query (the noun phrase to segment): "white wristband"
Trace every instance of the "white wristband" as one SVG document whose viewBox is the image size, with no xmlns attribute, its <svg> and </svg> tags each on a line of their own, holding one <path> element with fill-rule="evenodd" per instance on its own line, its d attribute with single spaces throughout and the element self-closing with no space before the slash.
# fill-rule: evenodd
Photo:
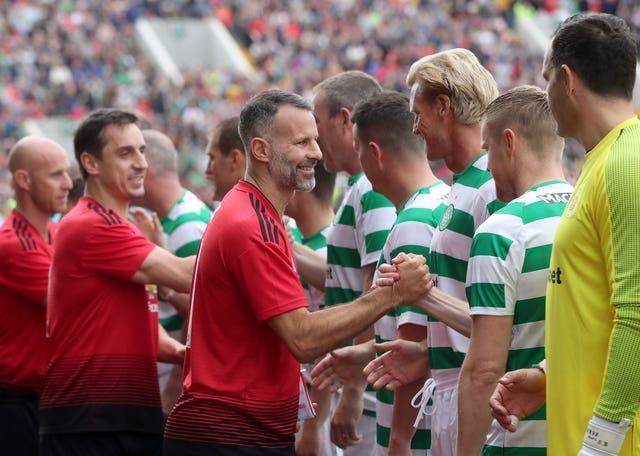
<svg viewBox="0 0 640 456">
<path fill-rule="evenodd" d="M 583 449 L 580 454 L 583 455 L 610 455 L 614 456 L 618 455 L 624 442 L 627 431 L 630 425 L 630 419 L 624 419 L 619 423 L 614 423 L 603 419 L 594 415 L 589 422 L 583 441 Z"/>
<path fill-rule="evenodd" d="M 546 359 L 544 359 L 539 363 L 534 365 L 533 367 L 536 367 L 542 370 L 545 374 L 546 376 Z"/>
</svg>

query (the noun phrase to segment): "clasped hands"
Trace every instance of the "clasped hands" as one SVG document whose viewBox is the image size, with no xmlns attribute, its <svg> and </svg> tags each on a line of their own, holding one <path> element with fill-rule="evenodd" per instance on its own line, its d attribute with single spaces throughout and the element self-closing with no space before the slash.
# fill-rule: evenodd
<svg viewBox="0 0 640 456">
<path fill-rule="evenodd" d="M 433 281 L 427 265 L 426 260 L 422 255 L 401 253 L 392 260 L 392 265 L 382 264 L 379 268 L 377 277 L 371 289 L 375 288 L 388 286 L 392 287 L 393 294 L 396 306 L 401 304 L 405 305 L 409 305 L 429 292 L 433 286 Z"/>
<path fill-rule="evenodd" d="M 391 390 L 420 378 L 427 368 L 426 344 L 400 340 L 377 344 L 372 340 L 368 343 L 340 348 L 329 353 L 311 370 L 312 386 L 321 390 L 330 387 L 334 392 L 346 382 L 353 381 L 359 377 L 366 376 L 368 382 L 378 389 L 384 386 Z M 433 283 L 426 261 L 422 255 L 400 253 L 390 264 L 382 264 L 379 268 L 379 273 L 372 288 L 394 286 L 394 292 L 400 295 L 403 304 L 410 304 L 426 294 L 432 289 Z M 376 350 L 387 352 L 376 358 Z"/>
</svg>

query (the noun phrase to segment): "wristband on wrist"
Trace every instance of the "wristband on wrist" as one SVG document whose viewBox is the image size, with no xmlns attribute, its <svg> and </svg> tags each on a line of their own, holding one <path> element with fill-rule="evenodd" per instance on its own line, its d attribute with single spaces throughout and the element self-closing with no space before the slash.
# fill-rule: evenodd
<svg viewBox="0 0 640 456">
<path fill-rule="evenodd" d="M 589 422 L 583 441 L 583 451 L 579 454 L 588 455 L 594 454 L 597 455 L 618 455 L 624 442 L 627 431 L 630 425 L 630 420 L 625 418 L 618 423 L 611 422 L 594 415 Z"/>
<path fill-rule="evenodd" d="M 535 364 L 532 367 L 540 369 L 546 376 L 546 359 L 545 359 L 540 362 L 541 363 Z"/>
</svg>

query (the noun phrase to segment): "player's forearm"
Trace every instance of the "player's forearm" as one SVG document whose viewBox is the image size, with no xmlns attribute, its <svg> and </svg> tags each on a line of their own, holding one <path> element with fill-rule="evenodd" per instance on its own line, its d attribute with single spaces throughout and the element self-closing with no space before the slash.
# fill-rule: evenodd
<svg viewBox="0 0 640 456">
<path fill-rule="evenodd" d="M 381 287 L 368 291 L 352 302 L 310 313 L 305 308 L 284 313 L 267 321 L 283 341 L 295 358 L 302 362 L 309 361 L 335 348 L 363 331 L 390 310 L 400 305 L 415 301 L 420 296 L 428 292 L 432 284 L 423 256 L 407 256 L 404 262 L 399 266 L 400 280 L 392 286 Z"/>
<path fill-rule="evenodd" d="M 640 357 L 640 264 L 637 259 L 640 254 L 640 239 L 635 230 L 629 227 L 637 227 L 640 222 L 639 204 L 640 182 L 637 178 L 637 172 L 640 168 L 640 164 L 631 151 L 624 152 L 620 149 L 620 159 L 608 161 L 606 169 L 607 191 L 606 191 L 610 212 L 611 270 L 607 269 L 606 274 L 613 274 L 614 284 L 610 303 L 602 302 L 603 307 L 609 304 L 615 306 L 614 324 L 609 342 L 606 372 L 600 396 L 595 408 L 595 415 L 616 423 L 625 417 L 632 421 L 640 406 L 640 365 L 638 361 Z"/>
<path fill-rule="evenodd" d="M 160 287 L 160 291 L 162 298 L 170 304 L 181 316 L 185 318 L 188 316 L 189 301 L 190 293 L 178 293 L 173 290 L 166 287 Z"/>
<path fill-rule="evenodd" d="M 325 287 L 326 271 L 327 265 L 326 258 L 306 246 L 297 242 L 293 244 L 293 249 L 297 264 L 299 275 L 312 286 L 324 292 Z"/>
<path fill-rule="evenodd" d="M 176 364 L 182 364 L 184 359 L 185 351 L 185 346 L 179 342 L 170 337 L 164 328 L 158 323 L 158 344 L 157 361 Z"/>
<path fill-rule="evenodd" d="M 431 291 L 413 304 L 420 308 L 438 320 L 467 337 L 470 337 L 471 331 L 472 320 L 469 313 L 469 306 L 467 302 L 453 297 L 435 287 L 430 290 Z"/>
<path fill-rule="evenodd" d="M 163 249 L 155 247 L 150 253 L 136 272 L 132 278 L 133 282 L 145 284 L 152 283 L 170 288 L 178 292 L 188 293 L 190 290 L 195 262 L 195 256 L 183 258 L 175 256 Z"/>
<path fill-rule="evenodd" d="M 310 394 L 312 401 L 317 404 L 315 408 L 317 414 L 315 418 L 309 420 L 305 420 L 305 426 L 307 422 L 313 422 L 314 425 L 322 426 L 328 417 L 329 417 L 331 405 L 331 399 L 333 394 L 329 388 L 322 390 L 315 388 Z"/>
<path fill-rule="evenodd" d="M 634 306 L 620 307 L 616 310 L 616 317 L 614 327 L 612 332 L 606 373 L 600 398 L 596 405 L 595 414 L 606 420 L 617 423 L 626 417 L 632 421 L 640 408 L 640 365 L 637 361 L 640 357 L 640 307 Z"/>
<path fill-rule="evenodd" d="M 372 343 L 375 339 L 375 335 L 374 326 L 370 325 L 362 332 L 354 337 L 354 344 L 365 344 Z"/>
<path fill-rule="evenodd" d="M 407 454 L 411 447 L 411 441 L 415 432 L 413 425 L 419 409 L 412 407 L 411 402 L 416 393 L 422 388 L 427 378 L 426 374 L 415 381 L 397 388 L 394 392 L 394 402 L 392 416 L 390 440 L 389 446 L 390 454 Z"/>
<path fill-rule="evenodd" d="M 295 357 L 302 362 L 307 362 L 332 350 L 343 344 L 362 332 L 395 306 L 391 287 L 382 287 L 361 296 L 351 303 L 334 306 L 311 313 L 298 326 L 288 328 L 296 334 L 289 334 L 287 346 Z"/>
<path fill-rule="evenodd" d="M 459 456 L 476 455 L 481 453 L 492 419 L 489 407 L 489 399 L 497 384 L 499 374 L 475 372 L 471 369 L 465 369 L 464 365 L 459 378 L 458 395 L 458 429 L 456 454 Z"/>
</svg>

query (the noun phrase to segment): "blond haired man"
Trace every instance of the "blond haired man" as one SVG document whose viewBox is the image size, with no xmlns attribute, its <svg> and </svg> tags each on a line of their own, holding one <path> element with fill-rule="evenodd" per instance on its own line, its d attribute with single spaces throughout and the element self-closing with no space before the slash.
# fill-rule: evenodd
<svg viewBox="0 0 640 456">
<path fill-rule="evenodd" d="M 434 456 L 454 454 L 456 441 L 458 375 L 468 347 L 468 317 L 465 287 L 467 268 L 473 236 L 478 227 L 503 204 L 496 200 L 495 188 L 491 175 L 487 169 L 487 155 L 482 150 L 480 122 L 485 109 L 498 95 L 497 86 L 492 76 L 480 63 L 473 53 L 464 49 L 452 49 L 421 58 L 412 65 L 406 80 L 411 89 L 411 109 L 415 116 L 414 132 L 425 139 L 428 160 L 442 160 L 454 174 L 453 181 L 446 208 L 431 241 L 429 266 L 436 285 L 421 303 L 427 311 L 434 303 L 443 307 L 456 306 L 466 324 L 457 331 L 447 326 L 430 313 L 428 317 L 427 338 L 422 345 L 422 356 L 414 351 L 413 364 L 403 363 L 403 375 L 389 375 L 388 368 L 379 369 L 392 354 L 397 360 L 407 354 L 399 340 L 378 345 L 379 350 L 393 350 L 389 355 L 373 361 L 365 370 L 376 388 L 386 384 L 393 389 L 414 380 L 409 371 L 416 374 L 427 369 L 427 355 L 432 378 L 425 383 L 421 396 L 419 420 L 423 413 L 431 414 L 431 451 Z"/>
</svg>

